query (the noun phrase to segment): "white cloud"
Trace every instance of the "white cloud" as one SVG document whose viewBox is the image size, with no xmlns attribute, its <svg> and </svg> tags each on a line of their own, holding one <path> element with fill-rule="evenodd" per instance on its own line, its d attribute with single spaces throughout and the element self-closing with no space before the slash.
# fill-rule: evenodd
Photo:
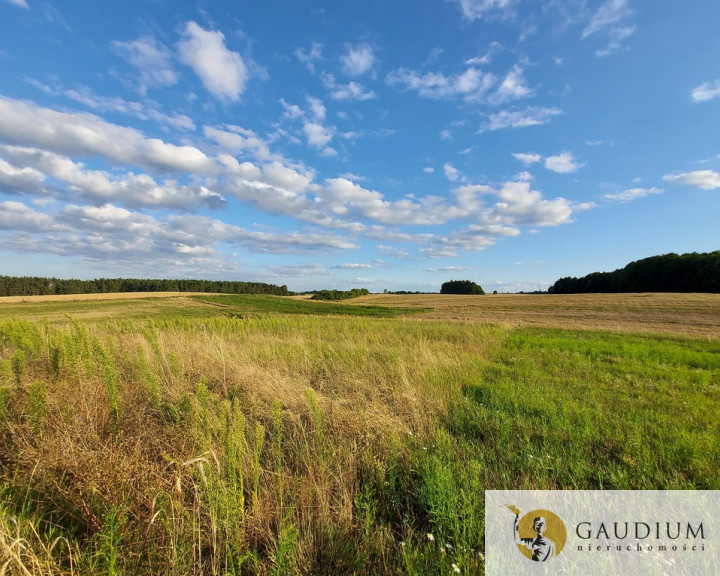
<svg viewBox="0 0 720 576">
<path fill-rule="evenodd" d="M 505 77 L 496 91 L 489 100 L 495 104 L 503 104 L 515 100 L 524 98 L 532 94 L 532 90 L 527 85 L 523 75 L 524 69 L 519 65 L 515 65 L 511 71 Z"/>
<path fill-rule="evenodd" d="M 315 73 L 315 63 L 321 61 L 322 61 L 322 51 L 323 45 L 317 42 L 313 42 L 310 49 L 307 51 L 299 48 L 295 50 L 295 56 L 310 72 Z"/>
<path fill-rule="evenodd" d="M 504 110 L 490 115 L 489 119 L 483 128 L 491 131 L 509 128 L 519 128 L 545 124 L 551 121 L 552 117 L 563 113 L 555 107 L 551 108 L 531 107 L 516 111 Z"/>
<path fill-rule="evenodd" d="M 426 173 L 431 174 L 435 172 L 435 168 L 430 166 L 429 166 L 422 168 L 422 171 Z"/>
<path fill-rule="evenodd" d="M 268 160 L 274 158 L 273 154 L 270 151 L 268 143 L 258 136 L 252 131 L 239 126 L 227 124 L 222 129 L 209 126 L 203 126 L 204 137 L 215 142 L 222 148 L 223 152 L 230 152 L 234 154 L 244 153 L 248 153 L 254 158 L 262 160 Z"/>
<path fill-rule="evenodd" d="M 486 65 L 490 64 L 495 56 L 502 48 L 502 45 L 498 42 L 494 41 L 491 42 L 487 51 L 484 55 L 472 58 L 465 61 L 465 65 L 466 64 L 470 66 L 481 65 Z"/>
<path fill-rule="evenodd" d="M 668 181 L 691 185 L 700 188 L 704 190 L 708 190 L 720 188 L 720 173 L 710 170 L 703 170 L 699 171 L 694 171 L 686 173 L 670 174 L 664 176 L 663 179 Z"/>
<path fill-rule="evenodd" d="M 600 6 L 591 19 L 590 23 L 584 28 L 582 35 L 583 39 L 601 30 L 617 23 L 627 16 L 629 11 L 627 4 L 627 0 L 608 0 L 601 6 Z"/>
<path fill-rule="evenodd" d="M 166 180 L 160 184 L 145 174 L 136 175 L 131 173 L 120 176 L 115 176 L 103 171 L 86 170 L 82 164 L 74 162 L 70 159 L 53 153 L 32 148 L 18 147 L 4 147 L 4 152 L 15 164 L 42 176 L 54 179 L 67 186 L 69 191 L 80 191 L 88 200 L 102 202 L 114 201 L 128 206 L 163 207 L 179 209 L 185 209 L 203 205 L 217 208 L 223 206 L 225 201 L 222 196 L 209 190 L 203 186 L 183 186 L 172 180 Z"/>
<path fill-rule="evenodd" d="M 402 89 L 416 91 L 420 96 L 438 99 L 460 97 L 469 101 L 481 101 L 488 91 L 496 82 L 496 77 L 492 74 L 483 72 L 473 67 L 469 67 L 462 73 L 448 76 L 437 72 L 428 72 L 424 74 L 405 68 L 401 68 L 388 74 L 386 78 L 386 83 L 392 86 L 399 85 Z"/>
<path fill-rule="evenodd" d="M 611 193 L 603 195 L 605 198 L 614 201 L 623 202 L 627 202 L 650 195 L 662 194 L 665 190 L 655 187 L 650 188 L 638 188 L 628 189 L 618 193 Z"/>
<path fill-rule="evenodd" d="M 374 99 L 378 96 L 373 90 L 367 91 L 363 85 L 352 80 L 347 84 L 337 84 L 332 74 L 323 74 L 322 78 L 325 86 L 331 91 L 330 94 L 333 99 L 343 101 L 364 101 Z"/>
<path fill-rule="evenodd" d="M 29 9 L 29 5 L 28 5 L 26 0 L 5 0 L 9 3 L 21 8 L 28 9 Z"/>
<path fill-rule="evenodd" d="M 230 50 L 226 47 L 224 33 L 217 31 L 205 30 L 193 21 L 188 21 L 182 33 L 183 38 L 178 44 L 178 53 L 181 61 L 192 68 L 199 77 L 208 91 L 219 100 L 234 102 L 238 101 L 245 89 L 249 74 L 248 69 L 239 53 Z"/>
<path fill-rule="evenodd" d="M 45 195 L 47 192 L 44 185 L 45 176 L 39 171 L 32 168 L 15 166 L 0 158 L 0 192 L 8 194 L 20 194 Z"/>
<path fill-rule="evenodd" d="M 573 211 L 573 204 L 564 198 L 559 197 L 552 200 L 544 200 L 540 191 L 530 190 L 530 182 L 508 182 L 496 193 L 500 201 L 494 205 L 491 215 L 499 218 L 499 222 L 513 225 L 540 226 L 554 226 L 569 222 Z"/>
<path fill-rule="evenodd" d="M 194 130 L 195 126 L 192 120 L 187 115 L 168 115 L 154 108 L 152 104 L 129 101 L 118 97 L 106 97 L 97 94 L 87 87 L 61 91 L 65 96 L 96 111 L 115 112 L 126 114 L 144 120 L 151 120 L 177 129 Z"/>
<path fill-rule="evenodd" d="M 51 217 L 43 213 L 33 210 L 22 203 L 14 201 L 5 201 L 0 203 L 0 230 L 23 231 L 44 231 L 49 229 L 52 225 L 52 221 Z"/>
<path fill-rule="evenodd" d="M 148 87 L 165 87 L 175 85 L 179 78 L 172 65 L 172 54 L 168 48 L 151 35 L 145 35 L 133 41 L 116 41 L 112 43 L 114 50 L 119 54 L 129 63 L 140 71 L 140 91 L 144 94 Z"/>
<path fill-rule="evenodd" d="M 326 109 L 324 105 L 320 99 L 314 97 L 308 96 L 307 101 L 314 120 L 319 121 L 323 121 L 326 117 Z"/>
<path fill-rule="evenodd" d="M 308 143 L 311 147 L 319 149 L 325 149 L 325 148 L 333 138 L 333 133 L 331 129 L 315 122 L 304 122 L 303 130 L 307 138 Z"/>
<path fill-rule="evenodd" d="M 622 49 L 623 48 L 622 41 L 634 34 L 636 29 L 635 26 L 628 26 L 626 27 L 620 27 L 611 29 L 608 33 L 610 41 L 608 45 L 605 49 L 596 51 L 595 54 L 599 57 L 607 56 Z"/>
<path fill-rule="evenodd" d="M 199 174 L 210 174 L 216 171 L 216 164 L 196 147 L 170 144 L 158 139 L 145 138 L 138 130 L 109 123 L 92 114 L 59 112 L 21 101 L 0 97 L 0 139 L 17 144 L 44 149 L 67 156 L 80 155 L 98 156 L 113 164 L 119 165 L 132 164 L 156 173 L 171 172 L 191 172 Z"/>
<path fill-rule="evenodd" d="M 457 182 L 464 178 L 460 170 L 457 169 L 449 163 L 444 163 L 443 169 L 445 176 L 449 181 L 453 182 Z"/>
<path fill-rule="evenodd" d="M 609 39 L 609 43 L 606 49 L 597 51 L 596 56 L 606 56 L 621 49 L 623 41 L 635 32 L 635 26 L 627 26 L 622 24 L 628 19 L 632 13 L 628 5 L 628 0 L 606 0 L 593 15 L 590 21 L 584 29 L 581 38 L 584 39 L 590 36 L 598 33 L 605 32 Z"/>
<path fill-rule="evenodd" d="M 542 161 L 542 156 L 538 154 L 534 153 L 513 153 L 512 155 L 517 159 L 526 165 L 528 165 Z"/>
<path fill-rule="evenodd" d="M 280 102 L 284 109 L 283 118 L 294 119 L 300 118 L 303 114 L 302 109 L 297 105 L 288 103 L 283 99 L 281 97 Z"/>
<path fill-rule="evenodd" d="M 344 73 L 350 76 L 358 76 L 366 73 L 372 70 L 375 62 L 375 58 L 372 47 L 367 44 L 363 44 L 355 46 L 346 45 L 346 53 L 340 56 L 340 60 Z"/>
<path fill-rule="evenodd" d="M 518 0 L 453 0 L 459 4 L 465 19 L 472 21 L 494 14 L 507 15 L 508 11 Z"/>
<path fill-rule="evenodd" d="M 578 163 L 571 152 L 564 152 L 557 155 L 546 157 L 544 164 L 547 169 L 557 173 L 570 173 L 575 172 L 585 165 L 584 164 Z"/>
<path fill-rule="evenodd" d="M 472 267 L 458 266 L 449 265 L 444 267 L 436 268 L 434 267 L 426 268 L 427 271 L 432 272 L 449 272 L 468 271 L 472 271 L 473 269 Z"/>
<path fill-rule="evenodd" d="M 375 267 L 371 264 L 351 263 L 343 263 L 338 265 L 332 266 L 332 268 L 341 269 L 371 269 Z"/>
<path fill-rule="evenodd" d="M 720 98 L 720 79 L 709 82 L 706 82 L 692 90 L 692 97 L 695 102 L 702 102 L 717 98 Z"/>
<path fill-rule="evenodd" d="M 322 275 L 329 275 L 330 273 L 320 264 L 315 263 L 310 265 L 299 265 L 277 266 L 272 265 L 267 268 L 276 276 L 283 277 L 298 277 Z"/>
</svg>

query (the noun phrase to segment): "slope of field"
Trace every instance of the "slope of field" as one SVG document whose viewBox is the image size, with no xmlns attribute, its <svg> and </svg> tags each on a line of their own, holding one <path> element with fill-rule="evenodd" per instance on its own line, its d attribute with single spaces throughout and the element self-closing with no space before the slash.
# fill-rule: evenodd
<svg viewBox="0 0 720 576">
<path fill-rule="evenodd" d="M 424 574 L 484 574 L 484 489 L 720 489 L 720 363 L 717 297 L 617 296 L 529 297 L 372 296 L 353 303 L 324 303 L 277 297 L 204 295 L 190 297 L 84 298 L 72 301 L 0 303 L 0 571 L 9 574 L 257 574 Z"/>
</svg>

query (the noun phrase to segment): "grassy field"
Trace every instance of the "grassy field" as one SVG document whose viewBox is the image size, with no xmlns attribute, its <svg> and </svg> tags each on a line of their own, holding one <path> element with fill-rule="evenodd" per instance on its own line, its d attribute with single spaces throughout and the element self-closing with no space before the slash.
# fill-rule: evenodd
<svg viewBox="0 0 720 576">
<path fill-rule="evenodd" d="M 337 304 L 278 297 L 175 294 L 152 298 L 84 297 L 0 302 L 0 574 L 415 574 L 484 573 L 484 489 L 720 489 L 720 295 L 487 296 L 479 297 L 375 295 Z"/>
</svg>

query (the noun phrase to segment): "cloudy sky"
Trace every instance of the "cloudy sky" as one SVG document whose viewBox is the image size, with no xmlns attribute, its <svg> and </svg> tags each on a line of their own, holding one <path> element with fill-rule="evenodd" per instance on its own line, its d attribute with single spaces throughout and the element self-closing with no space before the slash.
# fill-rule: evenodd
<svg viewBox="0 0 720 576">
<path fill-rule="evenodd" d="M 158 0 L 0 0 L 0 274 L 86 278 L 115 277 L 207 278 L 273 282 L 297 290 L 321 288 L 436 291 L 446 279 L 473 279 L 489 291 L 543 290 L 560 277 L 618 268 L 630 261 L 660 253 L 720 250 L 720 4 L 715 0 L 457 0 L 336 2 L 280 0 L 265 2 Z"/>
</svg>

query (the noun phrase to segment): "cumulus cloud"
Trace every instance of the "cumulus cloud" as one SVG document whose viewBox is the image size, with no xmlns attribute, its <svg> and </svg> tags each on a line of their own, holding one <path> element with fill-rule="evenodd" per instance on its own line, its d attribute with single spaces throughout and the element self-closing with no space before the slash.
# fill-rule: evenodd
<svg viewBox="0 0 720 576">
<path fill-rule="evenodd" d="M 158 269 L 165 271 L 194 269 L 202 274 L 215 270 L 226 270 L 236 268 L 233 257 L 225 251 L 236 249 L 259 253 L 295 254 L 317 254 L 318 250 L 324 251 L 351 250 L 359 246 L 341 236 L 309 230 L 286 232 L 249 230 L 217 220 L 197 215 L 174 215 L 161 219 L 110 204 L 94 206 L 67 205 L 55 214 L 36 211 L 19 202 L 0 202 L 0 232 L 3 244 L 19 252 L 59 254 L 94 261 L 100 270 L 105 262 L 111 262 L 112 270 L 124 269 L 139 274 L 156 274 Z"/>
<path fill-rule="evenodd" d="M 352 81 L 346 84 L 338 84 L 332 74 L 323 74 L 322 78 L 325 87 L 329 89 L 331 97 L 336 100 L 343 101 L 364 101 L 374 99 L 378 96 L 371 90 L 366 90 L 364 86 L 358 82 Z"/>
<path fill-rule="evenodd" d="M 65 156 L 82 155 L 101 157 L 112 164 L 119 165 L 132 164 L 156 173 L 173 172 L 192 172 L 200 174 L 210 174 L 216 171 L 216 164 L 197 148 L 185 145 L 179 146 L 156 139 L 144 137 L 140 131 L 110 123 L 94 115 L 83 113 L 60 112 L 26 102 L 0 97 L 0 139 L 11 143 L 48 150 Z"/>
<path fill-rule="evenodd" d="M 513 225 L 538 226 L 556 226 L 570 221 L 573 211 L 573 204 L 565 198 L 559 197 L 552 200 L 543 199 L 541 192 L 530 189 L 530 182 L 506 182 L 501 189 L 497 191 L 498 202 L 494 205 L 490 214 L 491 218 L 489 221 Z"/>
<path fill-rule="evenodd" d="M 333 139 L 333 134 L 331 129 L 315 122 L 309 122 L 309 121 L 304 124 L 303 129 L 308 143 L 311 147 L 323 150 L 326 149 L 327 145 Z"/>
<path fill-rule="evenodd" d="M 703 102 L 720 97 L 720 79 L 709 82 L 706 82 L 692 90 L 692 99 L 696 102 Z"/>
<path fill-rule="evenodd" d="M 357 46 L 346 45 L 346 52 L 340 56 L 340 60 L 342 67 L 344 73 L 350 76 L 358 76 L 366 73 L 372 70 L 375 62 L 375 58 L 373 50 L 371 46 L 367 44 L 355 45 Z"/>
<path fill-rule="evenodd" d="M 215 208 L 222 207 L 226 203 L 222 196 L 209 190 L 204 186 L 182 186 L 172 179 L 159 183 L 148 175 L 128 173 L 122 176 L 112 175 L 104 171 L 88 170 L 81 163 L 77 163 L 66 157 L 46 151 L 33 148 L 9 146 L 2 149 L 5 155 L 29 177 L 45 179 L 50 178 L 66 186 L 71 191 L 80 191 L 87 200 L 103 203 L 116 202 L 129 206 L 161 207 L 183 209 L 204 205 Z M 0 163 L 0 181 L 2 178 L 2 163 Z"/>
<path fill-rule="evenodd" d="M 5 201 L 0 203 L 0 230 L 21 231 L 45 231 L 52 227 L 52 218 L 46 214 L 36 211 L 17 201 Z"/>
<path fill-rule="evenodd" d="M 551 121 L 552 117 L 563 113 L 556 107 L 548 108 L 531 106 L 521 110 L 505 110 L 489 115 L 488 122 L 484 125 L 483 129 L 492 131 L 510 128 L 520 128 L 545 124 Z"/>
<path fill-rule="evenodd" d="M 151 35 L 145 35 L 133 41 L 114 41 L 112 45 L 115 51 L 140 72 L 140 90 L 143 94 L 151 87 L 165 87 L 175 85 L 179 78 L 172 65 L 172 54 L 168 48 Z"/>
<path fill-rule="evenodd" d="M 700 188 L 704 190 L 708 190 L 720 188 L 720 173 L 710 170 L 702 170 L 684 173 L 670 174 L 664 176 L 663 179 L 668 181 L 691 185 Z"/>
<path fill-rule="evenodd" d="M 491 98 L 491 102 L 497 104 L 503 104 L 512 101 L 524 98 L 532 94 L 532 90 L 527 85 L 524 76 L 524 69 L 519 65 L 515 65 L 511 71 L 507 74 L 496 91 Z"/>
<path fill-rule="evenodd" d="M 461 171 L 456 168 L 449 163 L 444 163 L 443 169 L 445 176 L 448 180 L 452 182 L 457 182 L 464 178 Z"/>
<path fill-rule="evenodd" d="M 495 84 L 497 79 L 493 74 L 485 73 L 474 67 L 470 67 L 461 73 L 447 76 L 439 72 L 428 72 L 423 74 L 407 68 L 401 68 L 388 74 L 386 78 L 386 84 L 393 86 L 397 86 L 405 90 L 417 92 L 420 96 L 437 99 L 458 97 L 471 101 L 478 101 L 483 99 L 491 87 Z"/>
<path fill-rule="evenodd" d="M 237 102 L 245 89 L 249 74 L 248 69 L 240 54 L 230 50 L 226 47 L 224 34 L 218 31 L 206 30 L 193 21 L 188 21 L 182 33 L 182 39 L 178 44 L 178 53 L 181 61 L 193 69 L 209 92 L 218 99 L 222 101 Z"/>
<path fill-rule="evenodd" d="M 267 142 L 252 131 L 236 125 L 226 124 L 222 128 L 218 128 L 210 126 L 203 126 L 203 133 L 205 138 L 216 143 L 224 153 L 241 154 L 248 154 L 254 158 L 262 160 L 269 160 L 275 158 L 275 155 L 271 153 L 268 142 Z"/>
<path fill-rule="evenodd" d="M 526 165 L 528 165 L 542 161 L 542 156 L 538 154 L 534 153 L 513 153 L 514 157 Z"/>
<path fill-rule="evenodd" d="M 559 173 L 570 173 L 575 172 L 585 165 L 582 163 L 578 163 L 571 152 L 563 152 L 557 155 L 546 157 L 544 164 L 547 169 Z"/>
<path fill-rule="evenodd" d="M 655 187 L 650 188 L 635 188 L 629 189 L 616 193 L 609 193 L 604 195 L 605 198 L 610 200 L 624 203 L 632 201 L 638 198 L 641 198 L 650 195 L 662 194 L 665 190 Z"/>
<path fill-rule="evenodd" d="M 513 153 L 512 155 L 527 166 L 542 161 L 546 169 L 550 170 L 557 173 L 571 173 L 577 171 L 586 164 L 579 163 L 571 152 L 562 152 L 562 153 L 544 158 L 540 154 L 532 153 Z M 527 173 L 522 173 L 522 179 L 529 179 Z"/>
<path fill-rule="evenodd" d="M 19 167 L 9 163 L 0 157 L 0 192 L 8 194 L 20 194 L 43 195 L 48 194 L 44 184 L 45 177 L 42 172 L 28 167 Z"/>
</svg>

